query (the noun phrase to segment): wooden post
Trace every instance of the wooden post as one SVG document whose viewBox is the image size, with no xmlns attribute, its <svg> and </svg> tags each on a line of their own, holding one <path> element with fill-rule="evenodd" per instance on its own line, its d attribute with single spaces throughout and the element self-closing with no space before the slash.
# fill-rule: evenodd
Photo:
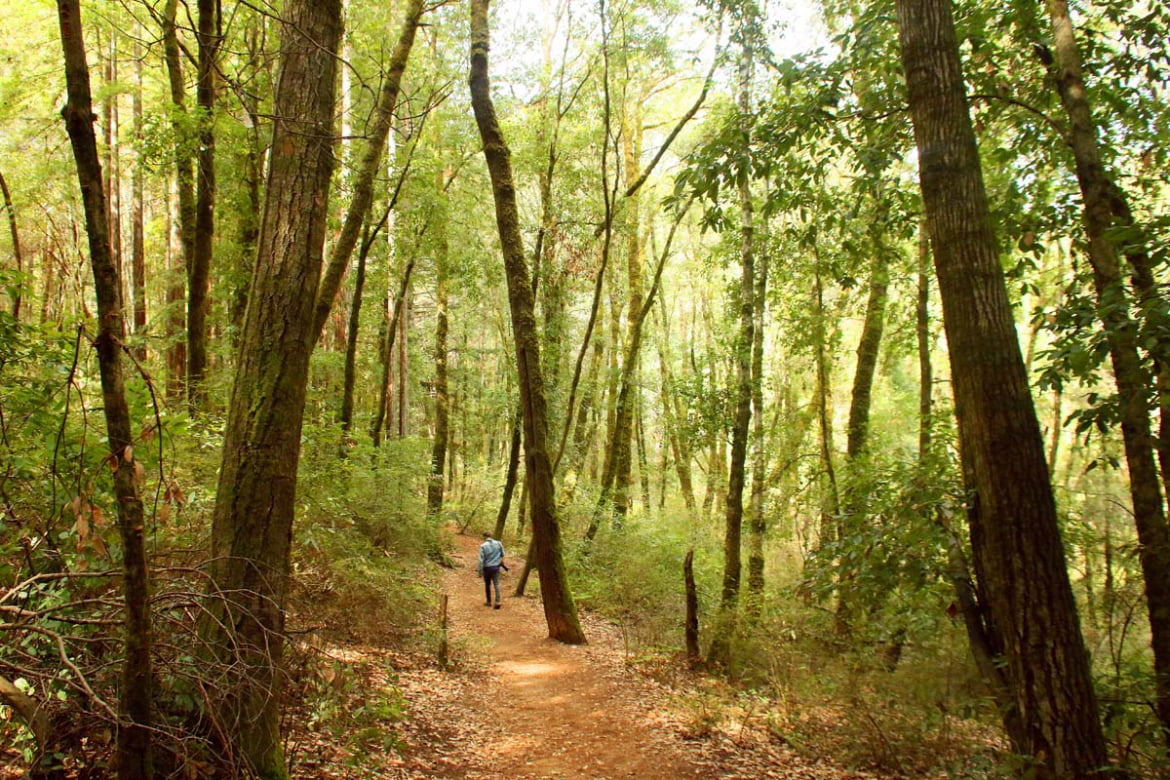
<svg viewBox="0 0 1170 780">
<path fill-rule="evenodd" d="M 448 651 L 448 606 L 449 596 L 443 593 L 440 598 L 440 615 L 439 628 L 440 632 L 438 654 L 438 660 L 441 667 L 446 668 L 449 662 Z"/>
<path fill-rule="evenodd" d="M 698 598 L 693 569 L 694 549 L 687 551 L 684 563 L 684 575 L 686 595 L 685 641 L 687 660 L 690 668 L 699 668 L 702 664 L 702 658 L 699 641 Z"/>
</svg>

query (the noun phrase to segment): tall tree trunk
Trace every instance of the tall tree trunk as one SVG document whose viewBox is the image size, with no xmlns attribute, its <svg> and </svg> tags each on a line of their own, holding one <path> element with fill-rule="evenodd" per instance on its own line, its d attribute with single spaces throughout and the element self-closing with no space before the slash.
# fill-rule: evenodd
<svg viewBox="0 0 1170 780">
<path fill-rule="evenodd" d="M 488 78 L 488 58 L 489 38 L 486 0 L 471 0 L 471 65 L 469 81 L 473 107 L 491 179 L 499 234 L 507 278 L 521 400 L 523 406 L 526 471 L 531 487 L 530 496 L 535 554 L 539 570 L 544 610 L 550 638 L 574 644 L 586 642 L 567 581 L 560 545 L 560 531 L 556 514 L 552 467 L 547 446 L 547 415 L 531 284 L 526 266 L 519 224 L 509 151 L 497 121 Z"/>
<path fill-rule="evenodd" d="M 450 403 L 448 383 L 448 255 L 449 247 L 445 215 L 437 235 L 438 245 L 436 251 L 436 307 L 434 396 L 435 402 L 435 421 L 430 473 L 427 496 L 427 510 L 429 515 L 437 517 L 442 508 L 444 493 L 444 468 L 446 461 L 449 435 Z"/>
<path fill-rule="evenodd" d="M 1080 56 L 1066 0 L 1047 0 L 1056 52 L 1054 74 L 1069 121 L 1069 138 L 1083 201 L 1083 221 L 1088 243 L 1088 258 L 1093 270 L 1099 313 L 1110 344 L 1111 361 L 1120 400 L 1121 425 L 1130 480 L 1131 499 L 1138 536 L 1155 668 L 1158 715 L 1170 741 L 1170 526 L 1166 518 L 1154 447 L 1148 398 L 1152 377 L 1141 361 L 1138 327 L 1128 314 L 1131 308 L 1117 247 L 1108 233 L 1118 221 L 1114 201 L 1122 197 L 1101 161 L 1096 128 L 1089 105 Z M 1141 259 L 1134 273 L 1142 299 L 1159 294 L 1153 284 L 1140 282 L 1149 259 Z"/>
<path fill-rule="evenodd" d="M 575 418 L 572 422 L 573 434 L 570 456 L 570 463 L 565 473 L 574 475 L 572 486 L 566 489 L 566 500 L 571 499 L 576 486 L 580 484 L 594 442 L 596 426 L 596 402 L 603 364 L 604 348 L 601 340 L 596 340 L 592 346 L 592 355 L 587 375 L 583 383 L 584 388 L 580 402 L 577 406 Z"/>
<path fill-rule="evenodd" d="M 748 576 L 749 606 L 757 615 L 764 595 L 765 573 L 764 541 L 767 528 L 764 501 L 765 494 L 768 453 L 765 438 L 763 389 L 764 383 L 764 327 L 766 319 L 767 288 L 769 269 L 769 258 L 766 253 L 760 257 L 756 277 L 756 288 L 753 302 L 755 326 L 753 333 L 752 362 L 753 449 L 752 456 L 752 474 L 750 498 L 750 511 Z"/>
<path fill-rule="evenodd" d="M 351 430 L 354 416 L 354 397 L 356 381 L 356 362 L 361 311 L 364 291 L 368 256 L 373 240 L 367 224 L 367 229 L 360 248 L 355 276 L 353 297 L 350 310 L 346 341 L 343 393 L 340 415 L 342 429 L 346 434 Z"/>
<path fill-rule="evenodd" d="M 183 396 L 187 375 L 187 348 L 183 310 L 185 272 L 194 262 L 196 217 L 195 170 L 192 157 L 188 152 L 190 142 L 186 119 L 186 90 L 182 67 L 182 53 L 178 38 L 176 23 L 178 0 L 166 0 L 162 18 L 163 49 L 171 100 L 174 108 L 173 130 L 175 135 L 174 157 L 176 174 L 177 224 L 176 232 L 181 253 L 178 264 L 179 272 L 171 271 L 174 277 L 168 286 L 167 301 L 169 311 L 167 363 L 168 369 L 167 394 L 172 398 Z"/>
<path fill-rule="evenodd" d="M 511 432 L 505 479 L 500 506 L 497 516 L 494 532 L 495 538 L 502 540 L 509 511 L 517 480 L 522 430 L 522 409 L 518 404 Z"/>
<path fill-rule="evenodd" d="M 871 267 L 869 293 L 857 355 L 857 362 L 851 396 L 850 412 L 847 427 L 847 455 L 851 460 L 862 456 L 867 448 L 873 386 L 884 328 L 884 317 L 888 296 L 889 274 L 889 259 L 880 247 Z"/>
<path fill-rule="evenodd" d="M 919 157 L 919 175 L 931 234 L 953 376 L 953 388 L 962 453 L 972 478 L 970 530 L 976 572 L 994 630 L 1003 640 L 1004 670 L 1026 730 L 1026 753 L 1036 762 L 1033 771 L 1040 778 L 1095 778 L 1104 776 L 1107 755 L 1062 545 L 1043 447 L 1000 262 L 966 98 L 950 0 L 897 0 L 901 53 Z"/>
<path fill-rule="evenodd" d="M 258 778 L 287 778 L 280 732 L 281 662 L 297 472 L 310 355 L 315 341 L 313 310 L 321 270 L 333 157 L 334 84 L 341 24 L 340 0 L 292 0 L 286 3 L 273 117 L 272 149 L 251 300 L 246 317 L 229 410 L 213 523 L 210 574 L 212 585 L 200 630 L 209 652 L 239 675 L 228 684 L 217 715 L 236 754 Z"/>
<path fill-rule="evenodd" d="M 413 295 L 403 298 L 396 348 L 397 373 L 396 377 L 397 391 L 395 399 L 396 433 L 399 440 L 408 435 L 410 383 L 409 378 L 410 367 L 409 358 L 409 343 L 411 331 L 410 325 L 413 312 Z"/>
<path fill-rule="evenodd" d="M 632 448 L 634 433 L 634 415 L 639 403 L 640 385 L 636 382 L 640 360 L 641 328 L 645 318 L 643 296 L 643 259 L 639 196 L 636 191 L 625 201 L 627 280 L 627 346 L 626 361 L 630 367 L 629 373 L 623 368 L 619 391 L 619 410 L 611 442 L 613 453 L 613 503 L 618 519 L 625 518 L 629 511 L 632 476 Z M 642 136 L 640 103 L 636 103 L 627 113 L 626 121 L 629 126 L 623 137 L 624 168 L 629 176 L 636 170 L 642 151 Z"/>
<path fill-rule="evenodd" d="M 259 117 L 250 106 L 248 110 L 254 124 L 250 131 L 250 141 L 246 149 L 242 175 L 246 197 L 245 206 L 238 211 L 239 229 L 239 264 L 236 275 L 239 280 L 231 294 L 229 315 L 235 333 L 242 333 L 260 226 L 263 197 L 261 191 L 263 175 L 263 159 L 266 154 L 260 138 Z"/>
<path fill-rule="evenodd" d="M 557 454 L 554 460 L 554 471 L 559 466 L 574 417 L 574 406 L 586 354 L 591 344 L 594 330 L 601 307 L 602 298 L 611 251 L 613 235 L 614 203 L 618 178 L 614 177 L 612 188 L 610 182 L 609 158 L 612 126 L 612 106 L 610 94 L 609 27 L 604 0 L 599 1 L 600 28 L 602 37 L 601 52 L 603 70 L 601 82 L 603 95 L 602 106 L 603 125 L 600 157 L 601 189 L 604 207 L 604 214 L 599 233 L 602 238 L 600 249 L 600 260 L 594 285 L 592 302 L 570 384 L 563 428 Z M 597 388 L 596 381 L 590 388 L 593 393 L 592 403 L 596 403 Z M 595 357 L 601 354 L 595 351 Z"/>
<path fill-rule="evenodd" d="M 118 730 L 118 776 L 124 780 L 143 780 L 153 777 L 152 719 L 153 679 L 151 658 L 152 630 L 149 603 L 150 588 L 145 547 L 144 509 L 137 488 L 138 463 L 134 459 L 131 421 L 125 390 L 120 352 L 126 334 L 119 276 L 110 243 L 102 174 L 93 122 L 93 104 L 78 0 L 58 0 L 58 10 L 66 78 L 67 99 L 63 115 L 73 151 L 83 202 L 98 311 L 97 334 L 94 342 L 98 355 L 104 409 L 122 546 L 124 599 L 126 608 L 125 643 L 119 706 L 126 720 Z"/>
<path fill-rule="evenodd" d="M 742 573 L 742 542 L 743 502 L 746 477 L 747 447 L 751 424 L 753 388 L 752 356 L 755 342 L 755 237 L 754 208 L 748 172 L 743 170 L 740 177 L 739 200 L 742 221 L 740 256 L 742 273 L 738 297 L 740 320 L 734 358 L 736 380 L 731 395 L 735 400 L 725 517 L 724 560 L 721 595 L 715 638 L 709 650 L 708 660 L 715 665 L 727 665 L 731 659 L 731 642 L 736 629 L 738 604 Z M 741 56 L 738 106 L 744 152 L 750 151 L 752 106 L 751 83 L 753 71 L 752 48 L 745 33 Z"/>
<path fill-rule="evenodd" d="M 918 445 L 920 465 L 924 466 L 931 454 L 933 415 L 933 373 L 929 310 L 931 253 L 929 230 L 924 217 L 919 226 L 918 261 L 915 318 L 915 328 L 919 367 L 919 416 Z"/>
<path fill-rule="evenodd" d="M 401 280 L 398 292 L 394 300 L 391 318 L 386 330 L 382 348 L 382 374 L 379 389 L 379 405 L 371 429 L 371 437 L 375 447 L 379 447 L 382 441 L 384 425 L 390 398 L 392 373 L 394 362 L 394 349 L 407 293 L 415 263 L 413 254 L 408 260 Z"/>
<path fill-rule="evenodd" d="M 647 514 L 652 506 L 652 501 L 645 426 L 645 418 L 643 405 L 639 396 L 637 408 L 635 410 L 635 438 L 637 449 L 640 487 L 644 510 Z"/>
<path fill-rule="evenodd" d="M 141 157 L 142 142 L 144 137 L 143 126 L 143 75 L 141 45 L 135 45 L 135 84 L 132 103 L 133 122 L 137 153 L 132 176 L 132 252 L 131 297 L 133 304 L 133 331 L 139 339 L 144 339 L 147 322 L 146 287 L 145 226 L 145 177 L 146 167 Z M 135 347 L 135 353 L 140 362 L 146 358 L 145 341 L 140 341 Z"/>
<path fill-rule="evenodd" d="M 206 411 L 207 395 L 204 385 L 207 368 L 207 351 L 210 278 L 214 239 L 215 200 L 216 196 L 214 115 L 218 83 L 218 56 L 222 41 L 220 0 L 198 0 L 197 42 L 198 46 L 198 62 L 196 92 L 198 110 L 197 125 L 198 129 L 197 174 L 195 181 L 195 224 L 193 250 L 187 270 L 187 381 L 188 407 L 191 413 Z"/>
</svg>

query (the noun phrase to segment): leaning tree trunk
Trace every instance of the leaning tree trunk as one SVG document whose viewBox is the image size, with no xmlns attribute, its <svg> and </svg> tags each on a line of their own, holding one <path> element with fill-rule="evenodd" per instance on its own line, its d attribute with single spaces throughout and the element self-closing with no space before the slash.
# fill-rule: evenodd
<svg viewBox="0 0 1170 780">
<path fill-rule="evenodd" d="M 517 480 L 522 431 L 522 410 L 518 404 L 512 427 L 506 466 L 505 482 L 503 487 L 501 501 L 494 529 L 494 537 L 502 540 Z"/>
<path fill-rule="evenodd" d="M 488 75 L 488 0 L 471 0 L 471 64 L 469 80 L 473 107 L 491 179 L 501 246 L 507 279 L 523 416 L 526 468 L 529 481 L 534 544 L 549 637 L 563 642 L 577 644 L 586 642 L 567 581 L 560 545 L 560 532 L 556 515 L 552 467 L 547 446 L 547 412 L 534 311 L 533 292 L 525 261 L 510 160 L 510 153 L 499 127 L 491 97 Z"/>
<path fill-rule="evenodd" d="M 244 327 L 229 412 L 213 521 L 210 573 L 212 588 L 200 629 L 208 653 L 234 676 L 225 682 L 216 715 L 235 753 L 259 778 L 287 778 L 280 731 L 281 661 L 297 471 L 310 354 L 314 344 L 313 307 L 321 271 L 333 153 L 334 74 L 341 27 L 341 0 L 290 0 L 285 6 L 280 72 L 275 95 L 272 151 L 251 296 Z"/>
<path fill-rule="evenodd" d="M 848 467 L 855 473 L 864 467 L 864 454 L 868 445 L 869 419 L 872 403 L 872 394 L 884 328 L 889 282 L 889 260 L 879 241 L 874 243 L 876 254 L 872 261 L 869 284 L 869 292 L 859 344 L 847 426 L 847 449 Z M 858 580 L 861 575 L 860 565 L 865 565 L 858 556 L 848 563 L 843 560 L 839 566 L 838 601 L 836 616 L 837 632 L 847 636 L 852 630 L 858 607 Z M 854 492 L 856 488 L 848 487 L 840 513 L 840 522 L 845 530 L 838 541 L 844 543 L 846 538 L 855 537 L 865 520 Z"/>
<path fill-rule="evenodd" d="M 631 301 L 632 315 L 630 320 L 628 341 L 617 380 L 618 390 L 613 427 L 615 434 L 610 443 L 607 474 L 603 478 L 602 495 L 586 533 L 586 539 L 591 541 L 599 530 L 602 513 L 608 510 L 607 496 L 611 487 L 615 487 L 613 512 L 616 518 L 624 518 L 626 513 L 619 498 L 623 496 L 628 500 L 629 482 L 629 463 L 624 464 L 627 470 L 625 487 L 618 486 L 622 458 L 630 461 L 632 430 L 626 430 L 630 435 L 624 445 L 624 453 L 619 433 L 624 426 L 628 429 L 633 423 L 634 401 L 631 396 L 635 375 L 639 362 L 646 321 L 660 287 L 661 279 L 677 229 L 689 208 L 689 201 L 686 206 L 677 210 L 663 250 L 657 261 L 651 288 L 643 301 L 641 295 Z M 640 277 L 637 286 L 641 287 Z"/>
<path fill-rule="evenodd" d="M 416 258 L 412 255 L 408 260 L 401 279 L 399 290 L 393 304 L 392 314 L 382 344 L 382 371 L 379 388 L 379 403 L 371 429 L 371 437 L 375 447 L 379 447 L 382 441 L 391 385 L 395 343 Z"/>
<path fill-rule="evenodd" d="M 367 141 L 353 186 L 354 190 L 339 234 L 334 244 L 320 287 L 314 314 L 314 329 L 319 337 L 341 285 L 342 279 L 360 235 L 362 225 L 373 201 L 375 180 L 380 167 L 400 89 L 402 79 L 424 7 L 423 0 L 409 0 L 405 11 L 402 29 L 389 63 L 388 70 L 374 114 L 374 119 L 367 132 Z"/>
<path fill-rule="evenodd" d="M 18 273 L 23 271 L 23 261 L 15 209 L 7 183 L 0 171 L 0 192 L 2 196 L 12 242 L 15 269 Z M 14 321 L 19 322 L 21 310 L 21 294 L 22 284 L 17 284 L 10 288 L 10 295 L 12 303 L 12 316 Z"/>
<path fill-rule="evenodd" d="M 1094 778 L 1103 776 L 1107 755 L 1058 525 L 1045 457 L 998 253 L 967 102 L 950 0 L 897 0 L 901 50 L 917 147 L 923 200 L 931 234 L 953 376 L 953 390 L 963 457 L 972 477 L 971 542 L 980 589 L 987 597 L 988 618 L 1004 641 L 1004 669 L 1027 732 L 1026 752 L 1035 763 L 1033 771 L 1039 778 Z"/>
<path fill-rule="evenodd" d="M 125 390 L 120 352 L 126 335 L 120 279 L 110 243 L 102 175 L 94 126 L 93 104 L 78 0 L 59 0 L 58 7 L 66 77 L 67 100 L 63 115 L 75 159 L 81 191 L 98 309 L 97 333 L 94 342 L 98 355 L 103 401 L 123 555 L 123 586 L 126 609 L 124 662 L 121 677 L 120 714 L 127 719 L 118 728 L 118 777 L 136 780 L 153 777 L 151 623 L 143 505 L 137 491 L 136 472 L 139 467 L 134 458 L 132 426 Z"/>
<path fill-rule="evenodd" d="M 344 433 L 348 435 L 352 427 L 354 412 L 354 397 L 356 382 L 356 365 L 359 333 L 368 255 L 373 240 L 367 224 L 367 229 L 363 238 L 355 273 L 353 297 L 351 302 L 346 341 L 342 402 L 339 420 Z"/>
<path fill-rule="evenodd" d="M 1170 526 L 1165 515 L 1148 400 L 1151 377 L 1140 356 L 1138 327 L 1128 314 L 1131 309 L 1117 247 L 1108 232 L 1115 226 L 1115 200 L 1121 196 L 1100 159 L 1097 137 L 1084 82 L 1080 57 L 1066 0 L 1047 0 L 1057 55 L 1053 73 L 1069 120 L 1069 138 L 1083 201 L 1083 221 L 1088 242 L 1088 256 L 1094 275 L 1099 313 L 1109 341 L 1112 366 L 1120 400 L 1121 425 L 1130 479 L 1131 500 L 1140 544 L 1138 548 L 1144 579 L 1156 679 L 1157 713 L 1170 740 Z M 1134 275 L 1145 303 L 1158 294 L 1154 286 L 1140 283 L 1148 259 L 1137 262 Z M 1164 355 L 1157 356 L 1165 372 Z"/>
</svg>

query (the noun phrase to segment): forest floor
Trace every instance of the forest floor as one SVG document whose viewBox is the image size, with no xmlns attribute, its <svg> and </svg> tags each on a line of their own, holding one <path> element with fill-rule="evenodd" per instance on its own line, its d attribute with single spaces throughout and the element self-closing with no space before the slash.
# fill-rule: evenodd
<svg viewBox="0 0 1170 780">
<path fill-rule="evenodd" d="M 442 586 L 449 599 L 449 666 L 445 669 L 418 659 L 392 658 L 393 683 L 405 698 L 406 717 L 392 726 L 397 744 L 383 753 L 379 766 L 370 766 L 371 753 L 365 749 L 360 773 L 311 749 L 303 753 L 293 776 L 303 778 L 376 776 L 404 780 L 475 780 L 502 776 L 522 780 L 663 780 L 718 779 L 847 780 L 880 777 L 869 773 L 859 774 L 800 757 L 749 717 L 707 728 L 687 700 L 688 691 L 632 670 L 616 627 L 586 615 L 582 620 L 589 643 L 574 647 L 550 640 L 539 599 L 513 596 L 519 564 L 503 577 L 504 603 L 500 610 L 484 606 L 482 581 L 474 572 L 479 539 L 456 535 L 455 567 L 444 573 Z"/>
</svg>

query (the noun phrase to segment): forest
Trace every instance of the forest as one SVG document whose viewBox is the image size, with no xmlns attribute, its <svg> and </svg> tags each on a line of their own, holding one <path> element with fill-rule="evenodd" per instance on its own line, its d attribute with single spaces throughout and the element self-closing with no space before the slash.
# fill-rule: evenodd
<svg viewBox="0 0 1170 780">
<path fill-rule="evenodd" d="M 446 584 L 485 531 L 508 546 L 508 607 L 530 604 L 549 647 L 590 645 L 597 625 L 612 633 L 629 679 L 670 683 L 666 706 L 688 740 L 758 738 L 857 778 L 1156 778 L 1170 774 L 1170 147 L 1170 6 L 1160 0 L 697 0 L 85 0 L 0 0 L 0 778 L 155 778 L 480 777 L 469 773 L 389 773 L 429 705 L 408 695 L 410 663 L 445 681 L 473 678 L 476 643 L 448 639 Z M 693 769 L 695 777 L 805 777 L 773 763 L 747 775 Z M 375 671 L 337 660 L 372 647 L 385 653 Z"/>
</svg>

